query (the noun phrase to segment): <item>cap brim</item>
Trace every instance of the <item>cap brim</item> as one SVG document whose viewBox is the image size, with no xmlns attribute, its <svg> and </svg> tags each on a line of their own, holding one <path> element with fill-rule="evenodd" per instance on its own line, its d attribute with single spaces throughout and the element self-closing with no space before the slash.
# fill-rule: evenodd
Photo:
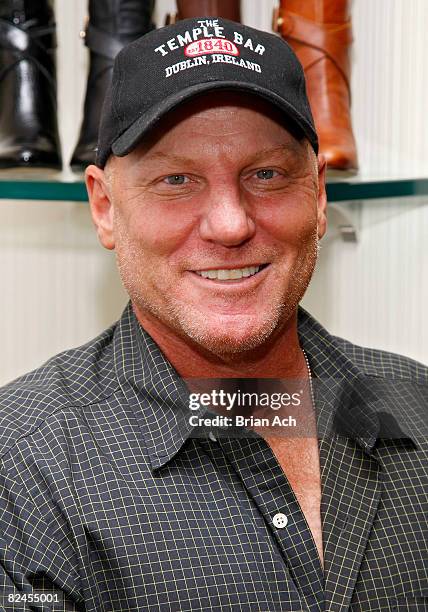
<svg viewBox="0 0 428 612">
<path fill-rule="evenodd" d="M 254 84 L 237 81 L 207 81 L 189 87 L 168 97 L 154 108 L 142 115 L 121 134 L 113 143 L 111 149 L 116 156 L 124 156 L 131 152 L 140 141 L 144 135 L 156 125 L 165 114 L 192 98 L 207 91 L 218 90 L 228 90 L 248 92 L 267 100 L 284 112 L 293 123 L 300 128 L 311 143 L 316 153 L 318 153 L 318 140 L 317 135 L 310 124 L 305 119 L 291 104 L 271 91 Z"/>
</svg>

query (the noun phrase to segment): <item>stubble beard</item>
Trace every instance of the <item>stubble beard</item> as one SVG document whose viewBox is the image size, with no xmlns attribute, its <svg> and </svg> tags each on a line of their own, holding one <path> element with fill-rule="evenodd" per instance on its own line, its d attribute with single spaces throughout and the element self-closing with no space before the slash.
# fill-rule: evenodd
<svg viewBox="0 0 428 612">
<path fill-rule="evenodd" d="M 160 303 L 149 300 L 142 289 L 150 278 L 155 278 L 156 271 L 155 266 L 139 266 L 135 263 L 146 261 L 143 249 L 131 241 L 121 222 L 118 218 L 116 224 L 117 237 L 116 256 L 117 263 L 122 282 L 132 301 L 137 307 L 140 313 L 149 313 L 184 339 L 191 342 L 220 357 L 235 355 L 255 349 L 265 343 L 279 327 L 284 325 L 294 313 L 307 288 L 315 268 L 320 248 L 317 227 L 312 234 L 292 272 L 286 294 L 280 286 L 273 296 L 268 308 L 264 310 L 262 317 L 258 319 L 257 328 L 243 336 L 218 329 L 214 333 L 207 325 L 207 315 L 195 307 L 167 300 Z"/>
<path fill-rule="evenodd" d="M 257 319 L 257 326 L 252 332 L 241 337 L 234 333 L 220 332 L 212 333 L 207 325 L 206 314 L 194 309 L 194 314 L 192 318 L 184 314 L 182 309 L 176 304 L 169 304 L 169 314 L 178 324 L 187 336 L 196 343 L 219 357 L 232 356 L 252 351 L 265 343 L 278 328 L 286 324 L 295 311 L 306 290 L 314 271 L 320 248 L 317 232 L 314 232 L 311 242 L 300 267 L 293 272 L 286 294 L 281 293 L 281 288 L 273 295 L 268 307 L 264 309 L 262 317 Z M 230 304 L 234 304 L 235 298 L 230 297 Z"/>
</svg>

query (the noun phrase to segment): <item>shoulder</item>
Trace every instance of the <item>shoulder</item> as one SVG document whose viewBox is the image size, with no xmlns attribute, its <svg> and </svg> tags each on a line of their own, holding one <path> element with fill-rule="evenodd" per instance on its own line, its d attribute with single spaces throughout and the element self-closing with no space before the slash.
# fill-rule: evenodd
<svg viewBox="0 0 428 612">
<path fill-rule="evenodd" d="M 427 386 L 428 380 L 428 367 L 414 359 L 397 353 L 356 344 L 347 339 L 332 334 L 304 308 L 299 305 L 298 316 L 298 326 L 299 336 L 309 353 L 313 353 L 320 366 L 320 370 L 327 372 L 334 370 L 338 373 L 352 371 L 364 376 L 411 382 Z M 334 368 L 329 367 L 331 362 Z"/>
<path fill-rule="evenodd" d="M 81 407 L 97 402 L 110 395 L 117 389 L 118 382 L 113 373 L 113 351 L 112 340 L 116 323 L 94 339 L 78 347 L 59 353 L 38 368 L 21 376 L 0 388 L 0 458 L 20 439 L 29 435 L 44 424 L 53 415 L 59 412 Z"/>
<path fill-rule="evenodd" d="M 427 452 L 426 437 L 428 433 L 427 409 L 428 403 L 428 368 L 423 364 L 409 357 L 392 352 L 358 345 L 340 337 L 332 336 L 332 341 L 353 365 L 358 374 L 360 396 L 370 403 L 371 408 L 377 412 L 383 437 L 409 437 L 416 442 L 419 449 L 424 448 Z"/>
<path fill-rule="evenodd" d="M 414 359 L 400 354 L 354 344 L 348 340 L 333 335 L 334 341 L 337 345 L 346 355 L 365 375 L 390 379 L 408 381 L 423 385 L 428 384 L 428 367 Z"/>
</svg>

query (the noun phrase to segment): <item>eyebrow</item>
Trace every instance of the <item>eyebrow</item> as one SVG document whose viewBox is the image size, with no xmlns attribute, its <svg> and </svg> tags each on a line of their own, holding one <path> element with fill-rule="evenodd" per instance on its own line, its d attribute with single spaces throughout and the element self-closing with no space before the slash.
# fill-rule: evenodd
<svg viewBox="0 0 428 612">
<path fill-rule="evenodd" d="M 292 143 L 280 145 L 273 147 L 264 149 L 258 152 L 255 156 L 251 156 L 250 164 L 256 162 L 260 159 L 277 153 L 296 154 L 301 154 L 302 152 L 293 141 Z M 149 153 L 146 158 L 147 161 L 154 161 L 158 159 L 175 163 L 179 165 L 184 164 L 194 165 L 198 162 L 194 160 L 183 156 L 170 153 L 166 153 L 159 151 L 160 152 Z"/>
<path fill-rule="evenodd" d="M 190 164 L 195 164 L 194 160 L 191 159 L 184 156 L 177 155 L 168 153 L 158 152 L 153 153 L 149 153 L 145 159 L 148 161 L 156 160 L 158 159 L 173 162 L 179 164 L 185 163 Z"/>
<path fill-rule="evenodd" d="M 301 149 L 298 148 L 294 142 L 287 144 L 279 145 L 275 147 L 263 149 L 252 158 L 254 162 L 261 158 L 278 153 L 287 154 L 293 154 L 298 155 L 302 153 Z"/>
</svg>

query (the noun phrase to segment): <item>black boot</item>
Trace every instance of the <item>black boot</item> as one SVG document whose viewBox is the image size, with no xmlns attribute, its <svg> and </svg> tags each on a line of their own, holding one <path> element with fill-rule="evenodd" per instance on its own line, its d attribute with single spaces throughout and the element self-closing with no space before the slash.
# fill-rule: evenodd
<svg viewBox="0 0 428 612">
<path fill-rule="evenodd" d="M 84 109 L 84 116 L 78 143 L 71 160 L 71 165 L 74 170 L 81 170 L 95 161 L 95 150 L 97 143 L 100 114 L 105 94 L 111 79 L 114 59 L 121 48 L 155 27 L 151 20 L 154 7 L 154 0 L 89 0 L 89 20 L 85 36 L 85 43 L 90 51 L 90 63 Z"/>
<path fill-rule="evenodd" d="M 57 122 L 55 49 L 56 45 L 56 30 L 53 12 L 48 0 L 0 0 L 0 168 L 19 166 L 61 168 L 61 158 Z"/>
</svg>

